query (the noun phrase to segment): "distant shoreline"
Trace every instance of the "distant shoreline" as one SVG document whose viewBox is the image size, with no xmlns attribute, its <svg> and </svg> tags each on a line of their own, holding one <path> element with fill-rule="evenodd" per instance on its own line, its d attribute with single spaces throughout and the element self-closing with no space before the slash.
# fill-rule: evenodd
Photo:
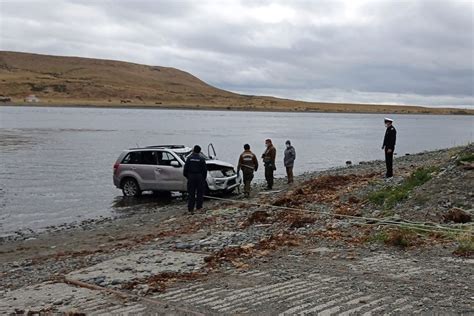
<svg viewBox="0 0 474 316">
<path fill-rule="evenodd" d="M 345 114 L 393 114 L 402 115 L 406 114 L 411 115 L 461 115 L 470 116 L 474 115 L 474 110 L 461 108 L 436 108 L 422 107 L 424 111 L 420 111 L 420 106 L 415 106 L 412 112 L 405 106 L 401 109 L 396 106 L 390 105 L 386 106 L 393 107 L 393 111 L 380 111 L 352 110 L 348 111 L 324 109 L 286 109 L 279 107 L 256 108 L 223 106 L 193 105 L 158 105 L 154 104 L 148 105 L 114 104 L 71 104 L 49 103 L 39 102 L 37 103 L 0 103 L 0 107 L 15 107 L 19 108 L 24 107 L 55 108 L 92 108 L 115 109 L 136 109 L 159 110 L 188 110 L 211 111 L 246 112 L 258 112 L 303 113 L 322 113 Z M 403 113 L 398 111 L 403 109 Z"/>
<path fill-rule="evenodd" d="M 381 104 L 374 103 L 305 101 L 269 96 L 246 95 L 221 89 L 208 84 L 190 73 L 174 68 L 139 64 L 109 60 L 0 51 L 0 57 L 4 66 L 0 72 L 1 105 L 20 106 L 114 108 L 211 110 L 228 111 L 304 113 L 369 113 L 386 115 L 403 114 L 468 115 L 474 115 L 474 108 L 469 108 L 431 107 L 429 103 L 424 105 L 408 104 L 384 104 L 385 99 L 380 99 Z"/>
</svg>

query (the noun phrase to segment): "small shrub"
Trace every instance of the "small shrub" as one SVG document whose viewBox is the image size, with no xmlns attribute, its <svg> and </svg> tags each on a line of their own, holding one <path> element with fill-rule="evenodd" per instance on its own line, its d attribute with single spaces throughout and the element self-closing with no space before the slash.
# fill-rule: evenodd
<svg viewBox="0 0 474 316">
<path fill-rule="evenodd" d="M 456 249 L 454 250 L 453 254 L 459 256 L 467 257 L 474 256 L 474 236 L 470 233 L 466 233 L 461 235 L 457 238 L 458 245 Z"/>
<path fill-rule="evenodd" d="M 392 210 L 386 209 L 384 210 L 383 210 L 381 214 L 382 214 L 383 217 L 391 217 L 395 215 L 395 212 Z"/>
<path fill-rule="evenodd" d="M 406 184 L 408 186 L 411 188 L 422 185 L 423 184 L 430 180 L 432 176 L 432 173 L 437 171 L 438 169 L 434 167 L 429 167 L 431 168 L 420 168 L 414 171 L 411 176 L 407 179 Z"/>
<path fill-rule="evenodd" d="M 56 85 L 51 85 L 51 86 L 55 92 L 58 92 L 63 93 L 67 91 L 66 85 L 62 84 L 54 84 Z"/>
<path fill-rule="evenodd" d="M 373 235 L 368 239 L 370 243 L 371 242 L 385 243 L 385 242 L 388 238 L 388 236 L 386 232 L 384 231 L 380 231 L 382 232 L 378 232 Z"/>
<path fill-rule="evenodd" d="M 420 237 L 415 230 L 410 229 L 406 228 L 395 228 L 379 232 L 373 235 L 368 241 L 382 243 L 386 245 L 398 247 L 403 248 L 416 245 L 420 243 Z"/>
<path fill-rule="evenodd" d="M 30 84 L 30 90 L 34 92 L 41 92 L 45 91 L 47 87 L 46 86 L 31 84 L 30 82 L 29 86 Z"/>
<path fill-rule="evenodd" d="M 387 208 L 391 208 L 395 206 L 398 202 L 408 198 L 410 189 L 402 188 L 399 190 L 393 190 L 391 194 L 387 197 L 385 201 L 385 205 Z"/>
<path fill-rule="evenodd" d="M 474 153 L 469 153 L 461 155 L 458 159 L 458 164 L 461 164 L 461 162 L 473 163 L 474 161 Z"/>
<path fill-rule="evenodd" d="M 418 238 L 417 234 L 412 231 L 405 229 L 395 229 L 389 232 L 387 240 L 386 239 L 385 244 L 402 248 L 405 248 L 412 245 L 416 244 Z"/>
<path fill-rule="evenodd" d="M 379 190 L 381 191 L 374 192 L 369 195 L 369 201 L 375 204 L 379 205 L 383 205 L 390 193 L 388 190 Z"/>
</svg>

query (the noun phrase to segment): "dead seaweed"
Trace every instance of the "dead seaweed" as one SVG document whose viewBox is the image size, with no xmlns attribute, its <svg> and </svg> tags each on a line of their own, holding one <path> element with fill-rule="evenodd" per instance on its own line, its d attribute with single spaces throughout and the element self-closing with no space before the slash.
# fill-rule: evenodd
<svg viewBox="0 0 474 316">
<path fill-rule="evenodd" d="M 285 211 L 278 213 L 275 217 L 276 221 L 284 223 L 291 229 L 299 228 L 304 227 L 308 225 L 314 224 L 317 218 L 313 215 L 311 215 L 305 212 L 299 211 Z"/>
<path fill-rule="evenodd" d="M 463 223 L 467 223 L 472 221 L 472 218 L 470 214 L 459 208 L 451 208 L 447 213 L 442 216 L 445 223 L 446 222 Z"/>
<path fill-rule="evenodd" d="M 268 218 L 271 216 L 269 213 L 265 211 L 257 210 L 258 211 L 254 211 L 247 219 L 244 224 L 244 228 L 245 227 L 252 225 L 256 223 L 267 223 Z"/>
<path fill-rule="evenodd" d="M 282 196 L 272 203 L 276 206 L 295 207 L 311 203 L 334 203 L 339 201 L 342 194 L 353 191 L 356 188 L 365 185 L 377 175 L 376 173 L 368 173 L 370 174 L 359 175 L 355 174 L 343 175 L 327 175 L 314 178 L 304 182 L 295 189 Z M 353 204 L 357 204 L 361 202 L 355 196 L 351 196 L 348 201 Z"/>
<path fill-rule="evenodd" d="M 242 262 L 251 258 L 266 256 L 270 254 L 277 249 L 285 247 L 294 247 L 300 245 L 302 237 L 301 236 L 288 233 L 280 233 L 263 239 L 256 244 L 249 244 L 238 247 L 226 248 L 219 251 L 205 258 L 204 260 L 207 264 L 209 268 L 214 269 L 226 262 L 230 263 L 237 268 L 245 268 L 249 266 Z"/>
</svg>

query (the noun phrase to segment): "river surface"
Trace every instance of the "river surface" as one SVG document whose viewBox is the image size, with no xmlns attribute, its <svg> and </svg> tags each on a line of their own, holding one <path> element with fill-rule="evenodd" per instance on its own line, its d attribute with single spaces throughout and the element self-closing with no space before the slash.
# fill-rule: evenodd
<svg viewBox="0 0 474 316">
<path fill-rule="evenodd" d="M 371 114 L 280 113 L 213 111 L 124 109 L 81 108 L 0 107 L 0 237 L 19 230 L 41 230 L 48 226 L 77 222 L 102 216 L 114 216 L 123 209 L 121 192 L 112 185 L 112 167 L 121 150 L 133 147 L 160 144 L 200 144 L 206 152 L 208 142 L 214 143 L 219 159 L 235 164 L 244 144 L 248 142 L 259 158 L 264 149 L 264 140 L 271 137 L 277 149 L 277 176 L 284 176 L 282 153 L 286 139 L 292 140 L 297 152 L 295 174 L 344 165 L 347 160 L 357 162 L 384 158 L 381 146 L 384 133 L 383 115 Z M 401 155 L 465 144 L 474 140 L 474 116 L 393 115 L 394 123 L 398 131 L 396 152 Z M 257 179 L 263 179 L 263 167 L 256 174 Z"/>
</svg>

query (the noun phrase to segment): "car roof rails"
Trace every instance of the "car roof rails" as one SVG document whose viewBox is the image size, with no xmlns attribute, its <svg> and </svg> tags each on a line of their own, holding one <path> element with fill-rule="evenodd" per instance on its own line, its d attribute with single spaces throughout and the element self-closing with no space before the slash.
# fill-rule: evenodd
<svg viewBox="0 0 474 316">
<path fill-rule="evenodd" d="M 153 146 L 137 147 L 129 148 L 129 150 L 147 149 L 163 148 L 168 149 L 183 149 L 187 147 L 183 145 L 151 145 Z"/>
<path fill-rule="evenodd" d="M 151 146 L 147 146 L 144 148 L 159 148 L 176 149 L 181 149 L 186 147 L 183 145 L 153 145 Z"/>
</svg>

